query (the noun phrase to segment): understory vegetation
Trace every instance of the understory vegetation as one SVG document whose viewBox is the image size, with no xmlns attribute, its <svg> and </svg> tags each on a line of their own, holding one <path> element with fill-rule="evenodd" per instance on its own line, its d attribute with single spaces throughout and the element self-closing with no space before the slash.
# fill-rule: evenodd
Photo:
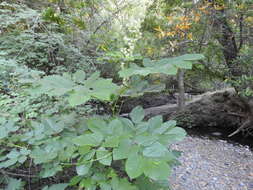
<svg viewBox="0 0 253 190">
<path fill-rule="evenodd" d="M 202 92 L 230 87 L 234 87 L 240 99 L 240 104 L 247 114 L 242 125 L 236 132 L 245 131 L 252 136 L 253 112 L 253 66 L 253 5 L 251 0 L 238 0 L 232 1 L 222 0 L 196 1 L 178 0 L 174 1 L 158 0 L 125 1 L 115 0 L 102 1 L 96 0 L 20 0 L 0 1 L 0 189 L 13 190 L 33 189 L 52 190 L 76 189 L 81 190 L 167 190 L 171 187 L 168 180 L 173 167 L 177 165 L 180 152 L 171 149 L 170 145 L 183 139 L 186 135 L 185 130 L 177 126 L 177 120 L 164 121 L 162 116 L 156 116 L 146 120 L 144 109 L 140 106 L 135 107 L 125 118 L 121 114 L 121 107 L 124 100 L 133 97 L 139 97 L 148 93 L 172 93 L 179 92 L 179 108 L 184 108 L 184 92 Z"/>
</svg>

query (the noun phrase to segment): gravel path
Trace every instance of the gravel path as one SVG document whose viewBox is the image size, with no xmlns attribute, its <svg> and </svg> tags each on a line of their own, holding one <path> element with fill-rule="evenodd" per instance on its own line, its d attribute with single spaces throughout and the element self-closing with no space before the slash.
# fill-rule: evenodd
<svg viewBox="0 0 253 190">
<path fill-rule="evenodd" d="M 183 152 L 182 156 L 179 159 L 182 165 L 175 167 L 171 179 L 171 184 L 174 190 L 253 190 L 253 153 L 247 146 L 234 145 L 222 140 L 211 140 L 206 138 L 194 137 L 189 136 L 182 142 L 172 145 L 172 148 Z"/>
</svg>

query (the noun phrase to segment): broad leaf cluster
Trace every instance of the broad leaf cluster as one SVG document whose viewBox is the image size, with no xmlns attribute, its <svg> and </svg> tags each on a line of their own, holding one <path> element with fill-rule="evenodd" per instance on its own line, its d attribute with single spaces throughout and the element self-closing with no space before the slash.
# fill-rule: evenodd
<svg viewBox="0 0 253 190">
<path fill-rule="evenodd" d="M 191 69 L 194 62 L 204 58 L 199 54 L 187 54 L 182 56 L 155 60 L 145 59 L 140 55 L 136 56 L 132 55 L 143 15 L 145 11 L 142 6 L 131 9 L 132 3 L 122 8 L 122 15 L 128 15 L 128 9 L 138 16 L 138 23 L 133 22 L 135 17 L 127 19 L 132 24 L 123 28 L 118 27 L 107 33 L 102 32 L 115 28 L 118 18 L 107 27 L 108 18 L 119 13 L 111 12 L 111 4 L 103 2 L 89 3 L 73 3 L 74 1 L 51 1 L 45 5 L 52 6 L 44 11 L 34 10 L 22 4 L 0 3 L 2 17 L 1 21 L 0 54 L 0 147 L 0 185 L 6 185 L 6 189 L 25 189 L 29 185 L 39 184 L 38 188 L 45 190 L 60 190 L 71 188 L 98 190 L 153 190 L 168 189 L 169 185 L 168 178 L 174 165 L 178 163 L 177 159 L 179 152 L 171 150 L 168 146 L 172 143 L 182 140 L 186 134 L 183 129 L 176 127 L 176 121 L 168 121 L 164 123 L 161 116 L 157 116 L 146 121 L 144 111 L 141 107 L 137 107 L 129 114 L 129 118 L 119 117 L 114 110 L 113 106 L 117 107 L 117 99 L 121 96 L 136 96 L 148 92 L 159 92 L 165 88 L 164 84 L 151 84 L 143 79 L 153 74 L 175 75 L 178 69 Z M 108 63 L 118 65 L 120 79 L 116 80 L 109 78 L 106 68 L 95 68 Z M 98 117 L 91 113 L 99 113 L 96 104 L 105 104 L 112 113 Z M 18 178 L 19 172 L 28 167 L 30 171 L 22 175 L 22 180 Z M 58 184 L 47 184 L 48 181 L 63 181 Z M 107 5 L 100 10 L 97 5 Z M 117 76 L 118 70 L 110 75 Z M 43 6 L 43 2 L 39 1 L 38 6 Z M 104 57 L 97 61 L 98 55 Z M 94 68 L 103 72 L 95 72 Z M 104 14 L 105 18 L 101 17 L 100 13 Z M 139 15 L 138 10 L 144 11 Z M 121 39 L 122 35 L 127 37 Z"/>
<path fill-rule="evenodd" d="M 157 73 L 162 73 L 168 75 L 176 75 L 179 68 L 180 69 L 192 69 L 192 65 L 194 61 L 197 61 L 202 59 L 205 57 L 201 54 L 187 54 L 180 56 L 176 57 L 168 58 L 161 59 L 157 61 L 153 61 L 149 59 L 144 59 L 143 63 L 143 67 L 133 64 L 131 64 L 129 68 L 126 68 L 120 71 L 119 73 L 121 77 L 129 77 L 133 75 L 137 75 L 146 76 L 150 74 Z"/>
<path fill-rule="evenodd" d="M 71 106 L 75 106 L 86 103 L 89 99 L 98 99 L 102 101 L 110 101 L 113 94 L 116 94 L 119 88 L 116 84 L 112 83 L 112 79 L 105 79 L 100 77 L 98 72 L 93 73 L 91 76 L 86 79 L 86 74 L 82 71 L 76 71 L 72 76 L 67 73 L 60 75 L 53 75 L 47 76 L 36 82 L 35 85 L 36 87 L 30 92 L 37 94 L 46 94 L 50 96 L 62 96 L 67 95 L 66 100 L 67 99 Z"/>
<path fill-rule="evenodd" d="M 130 114 L 130 119 L 119 117 L 108 118 L 94 117 L 86 119 L 82 122 L 77 122 L 72 118 L 68 118 L 68 122 L 63 120 L 64 116 L 60 118 L 45 118 L 39 122 L 31 122 L 30 129 L 22 130 L 13 123 L 7 122 L 3 127 L 1 134 L 0 143 L 13 149 L 1 151 L 0 168 L 3 169 L 20 165 L 32 159 L 35 165 L 42 167 L 39 176 L 42 178 L 47 178 L 55 175 L 70 167 L 75 168 L 76 176 L 72 178 L 69 184 L 60 184 L 53 187 L 46 187 L 43 189 L 54 189 L 67 187 L 68 185 L 88 189 L 105 189 L 116 190 L 120 189 L 125 190 L 134 189 L 132 190 L 145 189 L 148 184 L 156 189 L 167 189 L 169 185 L 168 180 L 172 168 L 177 162 L 178 152 L 173 151 L 168 148 L 169 144 L 182 140 L 186 134 L 182 128 L 178 128 L 175 121 L 170 121 L 163 123 L 161 116 L 157 116 L 144 122 L 144 110 L 140 107 L 136 107 Z M 14 142 L 22 142 L 19 145 Z M 129 178 L 132 182 L 130 184 Z"/>
</svg>

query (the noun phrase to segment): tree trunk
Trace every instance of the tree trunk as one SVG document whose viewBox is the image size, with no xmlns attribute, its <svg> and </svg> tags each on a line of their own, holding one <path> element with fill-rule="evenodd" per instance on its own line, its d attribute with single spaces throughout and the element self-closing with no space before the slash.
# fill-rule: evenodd
<svg viewBox="0 0 253 190">
<path fill-rule="evenodd" d="M 177 77 L 178 83 L 178 91 L 179 89 L 178 94 L 179 92 L 178 99 L 178 110 L 180 111 L 184 109 L 185 103 L 185 95 L 184 80 L 184 71 L 180 69 L 179 69 Z"/>
</svg>

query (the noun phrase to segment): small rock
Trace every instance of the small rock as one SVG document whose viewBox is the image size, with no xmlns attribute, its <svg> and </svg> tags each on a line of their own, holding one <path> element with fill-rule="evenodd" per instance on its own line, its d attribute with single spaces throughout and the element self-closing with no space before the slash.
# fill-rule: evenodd
<svg viewBox="0 0 253 190">
<path fill-rule="evenodd" d="M 199 184 L 203 187 L 207 186 L 209 184 L 207 182 L 203 181 L 199 182 Z"/>
<path fill-rule="evenodd" d="M 214 133 L 210 133 L 214 136 L 221 136 L 223 134 L 219 132 L 212 132 Z"/>
</svg>

